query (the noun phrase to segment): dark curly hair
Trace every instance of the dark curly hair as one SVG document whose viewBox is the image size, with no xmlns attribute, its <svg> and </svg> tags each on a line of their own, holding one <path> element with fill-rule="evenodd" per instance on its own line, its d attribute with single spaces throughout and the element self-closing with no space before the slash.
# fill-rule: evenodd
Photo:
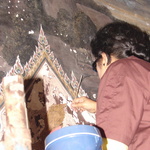
<svg viewBox="0 0 150 150">
<path fill-rule="evenodd" d="M 101 53 L 104 52 L 107 56 L 110 64 L 111 58 L 110 56 L 112 55 L 118 58 L 119 59 L 128 57 L 133 55 L 146 61 L 150 62 L 150 37 L 147 33 L 143 31 L 139 28 L 135 26 L 125 22 L 114 22 L 107 25 L 98 31 L 95 36 L 91 42 L 91 45 L 92 53 L 96 58 L 100 58 L 101 57 Z"/>
</svg>

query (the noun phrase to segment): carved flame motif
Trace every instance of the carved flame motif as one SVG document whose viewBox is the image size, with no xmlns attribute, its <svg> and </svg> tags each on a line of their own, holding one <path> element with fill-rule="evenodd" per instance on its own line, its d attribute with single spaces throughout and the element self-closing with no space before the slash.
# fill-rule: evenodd
<svg viewBox="0 0 150 150">
<path fill-rule="evenodd" d="M 23 75 L 24 71 L 24 70 L 20 62 L 19 56 L 17 56 L 16 62 L 14 66 L 13 65 L 13 69 L 12 67 L 11 69 L 7 74 L 7 76 L 16 75 Z"/>
</svg>

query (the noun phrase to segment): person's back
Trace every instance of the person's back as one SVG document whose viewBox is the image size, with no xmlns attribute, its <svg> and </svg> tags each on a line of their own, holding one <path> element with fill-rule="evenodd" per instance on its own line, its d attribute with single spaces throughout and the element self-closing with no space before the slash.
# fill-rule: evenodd
<svg viewBox="0 0 150 150">
<path fill-rule="evenodd" d="M 129 150 L 140 150 L 144 147 L 144 150 L 149 150 L 150 134 L 150 117 L 149 119 L 150 113 L 150 63 L 132 56 L 127 58 L 121 59 L 111 64 L 105 73 L 101 80 L 98 95 L 97 101 L 97 106 L 99 111 L 97 111 L 97 125 L 103 129 L 105 133 L 105 136 L 109 139 L 113 139 L 122 143 L 128 145 Z"/>
<path fill-rule="evenodd" d="M 131 60 L 131 64 L 133 64 L 132 69 L 130 72 L 134 72 L 132 71 L 135 70 L 132 79 L 134 79 L 137 85 L 137 86 L 134 88 L 139 87 L 139 92 L 138 90 L 136 94 L 135 92 L 137 98 L 136 100 L 137 102 L 135 107 L 137 107 L 141 115 L 140 121 L 139 121 L 137 129 L 133 138 L 129 146 L 129 150 L 143 150 L 141 149 L 148 150 L 150 147 L 150 63 L 147 62 L 139 59 L 136 61 L 132 61 L 132 58 Z M 143 105 L 138 108 L 138 101 L 141 101 Z M 133 113 L 133 110 L 132 111 Z"/>
</svg>

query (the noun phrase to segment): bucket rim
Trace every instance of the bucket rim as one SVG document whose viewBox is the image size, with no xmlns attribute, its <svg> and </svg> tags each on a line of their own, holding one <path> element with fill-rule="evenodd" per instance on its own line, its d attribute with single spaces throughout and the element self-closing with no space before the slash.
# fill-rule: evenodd
<svg viewBox="0 0 150 150">
<path fill-rule="evenodd" d="M 67 137 L 78 135 L 90 135 L 95 136 L 101 139 L 101 136 L 98 134 L 85 132 L 80 132 L 82 133 L 73 133 L 61 136 L 55 139 L 48 143 L 47 144 L 45 139 L 45 143 L 46 147 L 45 145 L 45 150 L 46 150 L 48 146 L 57 141 Z"/>
</svg>

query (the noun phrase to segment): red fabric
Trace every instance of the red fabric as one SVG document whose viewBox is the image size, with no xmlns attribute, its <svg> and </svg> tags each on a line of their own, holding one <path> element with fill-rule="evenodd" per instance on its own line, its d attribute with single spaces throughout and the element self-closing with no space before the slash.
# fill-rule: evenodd
<svg viewBox="0 0 150 150">
<path fill-rule="evenodd" d="M 129 150 L 150 150 L 150 63 L 147 62 L 132 56 L 132 57 L 121 59 L 111 64 L 107 70 L 102 78 L 100 83 L 97 101 L 96 123 L 99 127 L 103 129 L 105 134 L 107 138 L 113 139 L 121 142 L 129 146 Z"/>
</svg>

